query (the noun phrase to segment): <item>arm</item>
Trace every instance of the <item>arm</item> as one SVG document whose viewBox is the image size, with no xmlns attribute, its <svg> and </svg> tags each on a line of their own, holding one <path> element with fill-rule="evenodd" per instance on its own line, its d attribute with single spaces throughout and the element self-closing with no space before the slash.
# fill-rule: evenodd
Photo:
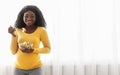
<svg viewBox="0 0 120 75">
<path fill-rule="evenodd" d="M 10 48 L 11 52 L 13 55 L 17 53 L 18 49 L 17 36 L 12 36 L 11 41 Z"/>
<path fill-rule="evenodd" d="M 14 29 L 11 25 L 8 29 L 8 33 L 10 33 L 12 37 L 11 40 L 10 49 L 12 53 L 12 54 L 16 54 L 16 53 L 18 49 L 17 40 L 17 36 L 15 32 L 16 32 L 15 27 Z"/>
<path fill-rule="evenodd" d="M 42 40 L 43 48 L 34 48 L 34 51 L 32 52 L 37 53 L 49 53 L 51 49 L 50 43 L 47 32 L 45 29 L 43 29 L 40 36 L 42 36 L 40 38 L 41 42 Z"/>
</svg>

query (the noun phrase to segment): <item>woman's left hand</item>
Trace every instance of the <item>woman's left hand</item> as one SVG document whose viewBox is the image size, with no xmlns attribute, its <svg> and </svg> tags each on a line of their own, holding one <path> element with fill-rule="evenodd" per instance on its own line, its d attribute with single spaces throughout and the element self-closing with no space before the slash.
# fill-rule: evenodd
<svg viewBox="0 0 120 75">
<path fill-rule="evenodd" d="M 22 52 L 27 53 L 31 53 L 35 50 L 33 49 L 25 49 L 23 50 L 21 49 Z"/>
</svg>

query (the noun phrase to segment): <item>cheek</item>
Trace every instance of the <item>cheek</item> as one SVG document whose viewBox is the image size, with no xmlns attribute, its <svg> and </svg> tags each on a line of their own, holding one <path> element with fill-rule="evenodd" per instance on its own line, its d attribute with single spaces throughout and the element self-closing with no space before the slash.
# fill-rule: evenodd
<svg viewBox="0 0 120 75">
<path fill-rule="evenodd" d="M 26 20 L 23 16 L 23 22 L 27 21 Z"/>
<path fill-rule="evenodd" d="M 33 19 L 34 24 L 36 21 L 36 19 Z"/>
</svg>

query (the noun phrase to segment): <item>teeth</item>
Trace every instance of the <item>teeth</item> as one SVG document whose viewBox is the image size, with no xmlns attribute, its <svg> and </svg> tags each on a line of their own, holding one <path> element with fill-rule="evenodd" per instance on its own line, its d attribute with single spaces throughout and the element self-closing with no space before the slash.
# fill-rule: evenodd
<svg viewBox="0 0 120 75">
<path fill-rule="evenodd" d="M 30 21 L 28 21 L 28 23 L 33 23 Z"/>
</svg>

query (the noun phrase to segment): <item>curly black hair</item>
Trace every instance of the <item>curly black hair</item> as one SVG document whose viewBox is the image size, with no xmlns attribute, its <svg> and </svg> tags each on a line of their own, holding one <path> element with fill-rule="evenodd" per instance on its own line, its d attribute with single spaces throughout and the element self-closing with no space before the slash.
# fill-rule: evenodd
<svg viewBox="0 0 120 75">
<path fill-rule="evenodd" d="M 38 26 L 45 27 L 46 29 L 46 23 L 42 13 L 38 7 L 33 5 L 26 5 L 28 6 L 24 6 L 19 13 L 17 18 L 15 22 L 15 27 L 18 28 L 24 28 L 26 25 L 23 20 L 23 17 L 24 13 L 28 11 L 33 11 L 31 12 L 35 13 L 36 17 L 36 20 L 35 25 Z"/>
</svg>

